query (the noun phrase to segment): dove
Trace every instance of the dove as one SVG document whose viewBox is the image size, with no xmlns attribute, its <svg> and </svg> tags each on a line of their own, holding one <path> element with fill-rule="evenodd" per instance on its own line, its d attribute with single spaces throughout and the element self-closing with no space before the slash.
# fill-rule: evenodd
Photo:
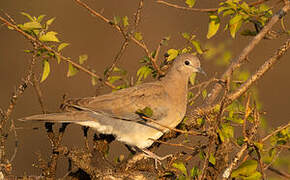
<svg viewBox="0 0 290 180">
<path fill-rule="evenodd" d="M 20 119 L 23 121 L 33 120 L 57 123 L 74 123 L 83 126 L 87 126 L 103 134 L 111 134 L 115 136 L 117 140 L 122 142 L 132 147 L 137 147 L 150 157 L 154 154 L 147 149 L 158 139 L 171 128 L 175 128 L 183 119 L 186 112 L 188 92 L 188 84 L 190 76 L 194 73 L 204 73 L 201 67 L 199 58 L 192 54 L 186 53 L 177 56 L 166 75 L 158 80 L 151 82 L 141 84 L 102 95 L 94 97 L 88 97 L 68 100 L 66 104 L 69 110 L 65 112 L 46 114 L 34 115 Z M 152 121 L 148 120 L 145 114 L 139 112 L 147 108 L 153 113 L 149 117 Z M 152 158 L 156 158 L 157 155 Z"/>
</svg>

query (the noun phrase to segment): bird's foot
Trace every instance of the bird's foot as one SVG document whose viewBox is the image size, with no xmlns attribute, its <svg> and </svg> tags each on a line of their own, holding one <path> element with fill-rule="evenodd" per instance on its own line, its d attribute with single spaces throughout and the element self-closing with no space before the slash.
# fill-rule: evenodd
<svg viewBox="0 0 290 180">
<path fill-rule="evenodd" d="M 159 168 L 158 167 L 158 163 L 160 166 L 162 163 L 160 162 L 168 158 L 174 156 L 171 154 L 161 157 L 146 149 L 142 149 L 142 150 L 144 153 L 145 157 L 146 157 L 154 159 L 155 165 L 155 169 Z"/>
</svg>

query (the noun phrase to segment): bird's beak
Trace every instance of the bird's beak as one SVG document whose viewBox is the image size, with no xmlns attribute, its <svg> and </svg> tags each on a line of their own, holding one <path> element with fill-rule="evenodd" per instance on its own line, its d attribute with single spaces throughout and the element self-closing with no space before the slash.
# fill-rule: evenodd
<svg viewBox="0 0 290 180">
<path fill-rule="evenodd" d="M 208 75 L 206 74 L 205 71 L 202 70 L 201 67 L 198 67 L 197 69 L 199 73 L 201 73 L 206 76 Z"/>
</svg>

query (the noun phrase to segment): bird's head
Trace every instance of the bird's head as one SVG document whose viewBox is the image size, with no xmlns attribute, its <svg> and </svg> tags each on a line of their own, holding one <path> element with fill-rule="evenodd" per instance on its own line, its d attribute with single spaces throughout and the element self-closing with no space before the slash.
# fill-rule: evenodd
<svg viewBox="0 0 290 180">
<path fill-rule="evenodd" d="M 178 71 L 183 74 L 189 76 L 194 73 L 200 73 L 205 74 L 205 73 L 201 68 L 200 61 L 198 57 L 194 55 L 189 53 L 185 53 L 180 55 L 176 58 L 172 68 L 177 70 Z"/>
</svg>

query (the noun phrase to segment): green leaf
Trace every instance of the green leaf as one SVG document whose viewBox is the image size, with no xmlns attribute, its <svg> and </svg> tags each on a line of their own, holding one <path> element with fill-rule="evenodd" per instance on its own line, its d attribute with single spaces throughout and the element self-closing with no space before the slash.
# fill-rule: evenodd
<svg viewBox="0 0 290 180">
<path fill-rule="evenodd" d="M 113 72 L 121 73 L 122 75 L 126 75 L 127 73 L 127 71 L 118 67 L 114 67 L 113 70 Z"/>
<path fill-rule="evenodd" d="M 241 176 L 249 176 L 256 172 L 257 166 L 257 161 L 253 160 L 248 160 L 243 163 L 236 169 L 232 172 L 231 177 L 233 178 Z"/>
<path fill-rule="evenodd" d="M 243 21 L 242 16 L 243 15 L 237 14 L 232 18 L 230 19 L 229 23 L 229 27 L 230 33 L 233 39 L 234 38 L 235 38 L 236 33 L 239 29 L 241 26 Z"/>
<path fill-rule="evenodd" d="M 142 66 L 137 72 L 138 80 L 136 81 L 141 81 L 142 79 L 146 79 L 148 75 L 152 73 L 152 69 L 151 69 L 147 66 Z"/>
<path fill-rule="evenodd" d="M 109 78 L 108 76 L 108 81 L 112 84 L 116 81 L 122 79 L 122 77 L 120 76 L 110 76 Z"/>
<path fill-rule="evenodd" d="M 61 59 L 59 55 L 58 55 L 56 55 L 58 65 L 59 63 L 60 65 Z"/>
<path fill-rule="evenodd" d="M 40 15 L 39 17 L 38 15 L 37 22 L 41 23 L 41 22 L 46 15 Z"/>
<path fill-rule="evenodd" d="M 182 162 L 177 162 L 172 164 L 173 167 L 178 169 L 179 170 L 185 175 L 187 175 L 187 170 L 185 166 Z"/>
<path fill-rule="evenodd" d="M 209 158 L 209 162 L 214 165 L 216 164 L 216 160 L 212 153 L 211 153 Z"/>
<path fill-rule="evenodd" d="M 262 176 L 261 173 L 256 171 L 256 172 L 253 173 L 247 177 L 242 176 L 240 177 L 244 180 L 260 180 Z"/>
<path fill-rule="evenodd" d="M 68 68 L 67 77 L 69 77 L 74 76 L 78 71 L 79 70 L 70 63 L 69 64 Z"/>
<path fill-rule="evenodd" d="M 220 20 L 218 16 L 216 15 L 210 15 L 209 18 L 210 18 L 209 23 L 207 37 L 207 39 L 209 39 L 216 34 L 219 28 L 220 24 Z"/>
<path fill-rule="evenodd" d="M 86 54 L 82 54 L 84 55 L 80 55 L 79 58 L 79 63 L 82 64 L 88 59 L 88 55 Z"/>
<path fill-rule="evenodd" d="M 37 29 L 41 29 L 42 28 L 41 24 L 35 21 L 31 22 L 24 23 L 24 24 L 20 26 L 21 29 L 27 31 Z"/>
<path fill-rule="evenodd" d="M 189 79 L 191 84 L 194 85 L 195 83 L 196 73 L 192 73 Z"/>
<path fill-rule="evenodd" d="M 205 88 L 202 92 L 202 96 L 204 100 L 207 96 L 207 90 Z"/>
<path fill-rule="evenodd" d="M 182 34 L 182 35 L 185 39 L 189 40 L 190 38 L 190 37 L 189 33 L 185 32 L 183 33 Z"/>
<path fill-rule="evenodd" d="M 46 22 L 46 27 L 50 26 L 53 22 L 55 19 L 55 17 L 50 19 Z"/>
<path fill-rule="evenodd" d="M 122 18 L 123 22 L 123 26 L 126 27 L 129 25 L 128 17 L 126 16 L 125 16 Z"/>
<path fill-rule="evenodd" d="M 193 178 L 197 177 L 200 173 L 200 171 L 195 165 L 190 171 L 190 176 Z"/>
<path fill-rule="evenodd" d="M 141 41 L 143 38 L 141 33 L 139 32 L 135 32 L 135 36 L 134 34 L 135 39 L 138 39 L 136 40 Z"/>
<path fill-rule="evenodd" d="M 174 49 L 169 49 L 167 52 L 167 53 L 169 56 L 167 59 L 167 61 L 171 61 L 176 58 L 178 54 L 178 50 Z"/>
<path fill-rule="evenodd" d="M 186 0 L 185 4 L 186 3 L 191 9 L 195 4 L 196 0 Z"/>
<path fill-rule="evenodd" d="M 199 54 L 203 54 L 203 50 L 202 50 L 199 42 L 194 40 L 191 40 L 191 42 L 195 48 L 196 50 Z"/>
<path fill-rule="evenodd" d="M 91 82 L 94 87 L 97 83 L 97 78 L 93 76 L 91 78 Z"/>
<path fill-rule="evenodd" d="M 198 118 L 197 121 L 196 121 L 199 126 L 203 126 L 205 122 L 206 121 L 202 118 Z"/>
<path fill-rule="evenodd" d="M 222 133 L 225 138 L 232 138 L 234 135 L 234 130 L 232 126 L 227 124 L 222 124 Z"/>
<path fill-rule="evenodd" d="M 149 117 L 149 118 L 153 116 L 153 111 L 150 107 L 146 107 L 143 109 L 138 109 L 136 112 L 136 114 L 143 116 Z"/>
<path fill-rule="evenodd" d="M 59 42 L 58 38 L 56 37 L 57 33 L 58 32 L 51 31 L 49 32 L 48 32 L 45 34 L 39 37 L 39 40 L 43 42 Z"/>
<path fill-rule="evenodd" d="M 119 16 L 114 16 L 113 21 L 114 24 L 117 25 L 118 25 L 121 19 Z"/>
<path fill-rule="evenodd" d="M 62 43 L 58 46 L 58 50 L 57 48 L 58 52 L 59 52 L 64 48 L 68 46 L 70 44 L 68 43 Z"/>
<path fill-rule="evenodd" d="M 31 21 L 35 21 L 34 20 L 30 14 L 23 12 L 19 13 L 26 17 Z"/>
<path fill-rule="evenodd" d="M 50 73 L 50 65 L 47 59 L 46 59 L 44 60 L 43 61 L 43 70 L 42 77 L 40 82 L 42 82 L 47 79 L 47 78 Z"/>
<path fill-rule="evenodd" d="M 234 10 L 230 9 L 227 10 L 223 12 L 223 17 L 234 14 L 236 12 Z"/>
</svg>

